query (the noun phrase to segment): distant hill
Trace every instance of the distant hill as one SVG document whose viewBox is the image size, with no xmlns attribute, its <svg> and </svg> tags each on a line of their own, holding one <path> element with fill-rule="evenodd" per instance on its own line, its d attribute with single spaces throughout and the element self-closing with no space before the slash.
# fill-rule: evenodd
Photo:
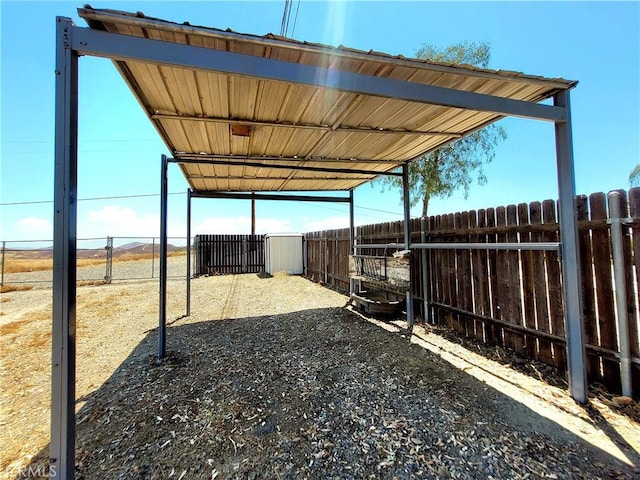
<svg viewBox="0 0 640 480">
<path fill-rule="evenodd" d="M 113 256 L 132 255 L 150 255 L 154 253 L 159 256 L 160 247 L 159 243 L 152 244 L 150 243 L 133 242 L 113 248 Z M 184 247 L 177 247 L 168 243 L 167 248 L 168 252 L 184 249 Z"/>
<path fill-rule="evenodd" d="M 154 246 L 152 243 L 133 242 L 113 248 L 113 257 L 119 257 L 138 256 L 138 255 L 150 257 L 154 253 L 156 257 L 159 256 L 160 246 L 157 242 Z M 7 250 L 7 255 L 17 259 L 52 259 L 53 251 L 52 247 L 31 250 L 24 248 Z M 105 258 L 106 254 L 104 248 L 86 249 L 77 249 L 77 258 Z M 177 247 L 169 243 L 167 249 L 168 253 L 182 250 L 184 251 L 186 247 Z"/>
<path fill-rule="evenodd" d="M 148 244 L 140 242 L 131 242 L 124 245 L 117 247 L 116 248 L 120 250 L 127 250 L 136 249 L 139 247 L 143 247 L 150 244 Z"/>
</svg>

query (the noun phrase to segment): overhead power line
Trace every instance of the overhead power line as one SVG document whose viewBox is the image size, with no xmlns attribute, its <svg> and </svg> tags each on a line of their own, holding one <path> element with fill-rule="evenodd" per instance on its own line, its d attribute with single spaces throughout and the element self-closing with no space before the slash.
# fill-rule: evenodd
<svg viewBox="0 0 640 480">
<path fill-rule="evenodd" d="M 77 143 L 100 143 L 123 142 L 156 142 L 160 139 L 119 139 L 88 139 L 87 140 L 79 139 Z M 0 143 L 5 144 L 19 144 L 23 143 L 26 144 L 43 143 L 52 144 L 55 142 L 52 140 L 2 140 Z"/>
<path fill-rule="evenodd" d="M 298 16 L 300 5 L 300 0 L 298 0 L 292 29 L 290 35 L 288 33 L 291 14 L 291 8 L 292 0 L 285 0 L 283 15 L 281 25 L 280 36 L 286 37 L 288 36 L 292 38 L 294 34 Z"/>
<path fill-rule="evenodd" d="M 285 0 L 285 2 L 283 14 L 281 24 L 280 36 L 286 36 L 290 14 L 291 0 Z"/>
<path fill-rule="evenodd" d="M 119 199 L 137 198 L 154 197 L 159 197 L 159 194 L 138 194 L 134 195 L 123 195 L 119 196 L 97 197 L 81 198 L 77 201 L 93 201 Z M 43 200 L 39 201 L 4 202 L 0 205 L 1 206 L 14 206 L 27 205 L 48 204 L 52 204 L 53 200 Z M 354 208 L 358 209 L 400 216 L 404 215 L 401 213 L 366 207 L 354 205 Z M 327 206 L 322 206 L 312 202 L 301 202 L 303 203 L 320 208 L 342 212 L 342 209 L 334 208 Z M 172 192 L 167 195 L 185 195 L 187 192 Z"/>
<path fill-rule="evenodd" d="M 294 18 L 294 22 L 291 34 L 291 38 L 295 37 L 294 36 L 295 29 L 297 22 L 298 14 L 300 6 L 300 1 L 302 0 L 298 0 L 295 17 Z"/>
<path fill-rule="evenodd" d="M 87 201 L 104 200 L 119 199 L 132 198 L 153 197 L 157 197 L 161 194 L 138 194 L 136 195 L 129 195 L 117 196 L 101 197 L 81 198 L 77 201 Z M 0 206 L 29 205 L 36 204 L 49 204 L 54 202 L 51 200 L 41 201 L 35 201 L 13 202 L 0 203 Z M 171 192 L 173 193 L 168 193 L 168 195 L 186 195 L 186 192 Z"/>
</svg>

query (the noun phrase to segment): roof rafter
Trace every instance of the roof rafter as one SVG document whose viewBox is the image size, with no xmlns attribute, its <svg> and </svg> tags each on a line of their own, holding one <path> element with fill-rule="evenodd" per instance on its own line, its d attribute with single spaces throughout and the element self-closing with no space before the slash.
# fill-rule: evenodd
<svg viewBox="0 0 640 480">
<path fill-rule="evenodd" d="M 287 177 L 259 176 L 247 175 L 240 176 L 238 175 L 226 175 L 222 178 L 226 180 L 243 180 L 280 181 L 288 180 L 290 179 Z M 344 177 L 330 176 L 292 176 L 290 180 L 333 180 L 340 181 L 345 180 Z M 189 179 L 197 180 L 220 179 L 220 176 L 210 175 L 188 174 Z M 348 180 L 371 180 L 372 176 L 358 176 L 356 177 L 350 176 Z"/>
<path fill-rule="evenodd" d="M 203 160 L 213 159 L 212 160 L 233 160 L 266 161 L 291 162 L 297 163 L 303 161 L 310 163 L 333 163 L 344 164 L 346 161 L 354 164 L 363 164 L 382 165 L 389 166 L 395 164 L 387 160 L 354 158 L 333 158 L 306 156 L 298 156 L 290 157 L 282 156 L 250 155 L 224 155 L 205 153 L 198 153 L 174 152 L 174 161 L 178 161 L 182 163 L 207 163 Z M 399 161 L 394 165 L 397 169 L 403 162 Z"/>
<path fill-rule="evenodd" d="M 378 176 L 380 175 L 401 176 L 401 173 L 396 172 L 392 172 L 345 168 L 318 167 L 303 165 L 289 165 L 264 163 L 253 161 L 246 161 L 226 159 L 196 159 L 174 158 L 168 160 L 174 163 L 216 165 L 244 167 L 251 167 L 269 169 L 281 169 L 290 171 L 294 170 L 327 173 L 338 173 L 350 175 L 354 174 Z M 399 166 L 390 163 L 390 169 L 394 169 Z M 301 163 L 305 159 L 299 159 Z"/>
<path fill-rule="evenodd" d="M 391 129 L 373 127 L 369 128 L 361 127 L 339 126 L 334 127 L 326 125 L 303 124 L 299 124 L 284 122 L 274 122 L 240 119 L 233 119 L 217 117 L 204 117 L 187 115 L 155 113 L 149 117 L 153 120 L 160 120 L 191 121 L 235 125 L 245 125 L 259 127 L 267 127 L 290 128 L 339 132 L 374 134 L 385 134 L 429 136 L 441 136 L 455 138 L 460 138 L 464 135 L 456 132 Z"/>
</svg>

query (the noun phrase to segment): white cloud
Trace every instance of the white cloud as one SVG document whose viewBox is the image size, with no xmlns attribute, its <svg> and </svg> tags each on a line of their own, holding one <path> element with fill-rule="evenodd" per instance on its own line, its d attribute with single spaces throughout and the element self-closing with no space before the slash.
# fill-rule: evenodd
<svg viewBox="0 0 640 480">
<path fill-rule="evenodd" d="M 110 205 L 104 207 L 99 210 L 90 210 L 87 215 L 87 219 L 86 223 L 79 223 L 79 237 L 114 236 L 128 237 L 137 236 L 158 236 L 160 222 L 159 215 L 155 214 L 148 214 L 140 215 L 133 209 L 116 205 Z"/>
<path fill-rule="evenodd" d="M 331 229 L 349 228 L 349 217 L 345 216 L 335 216 L 333 217 L 329 217 L 321 220 L 308 222 L 305 225 L 305 231 L 317 231 Z"/>
<path fill-rule="evenodd" d="M 17 222 L 18 231 L 16 236 L 22 239 L 51 239 L 53 236 L 53 227 L 51 222 L 49 219 L 33 217 L 27 217 Z"/>
<path fill-rule="evenodd" d="M 192 228 L 192 234 L 248 234 L 251 230 L 251 221 L 249 217 L 245 216 L 238 216 L 234 217 L 207 217 Z M 258 217 L 256 220 L 256 233 L 272 233 L 291 232 L 292 228 L 291 224 L 288 220 L 273 218 L 262 218 Z"/>
</svg>

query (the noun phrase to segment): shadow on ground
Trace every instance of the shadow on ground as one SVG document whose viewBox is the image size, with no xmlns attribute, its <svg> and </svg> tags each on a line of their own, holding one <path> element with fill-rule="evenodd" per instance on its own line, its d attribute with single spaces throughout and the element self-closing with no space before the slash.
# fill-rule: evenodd
<svg viewBox="0 0 640 480">
<path fill-rule="evenodd" d="M 152 330 L 105 384 L 84 399 L 77 417 L 76 452 L 76 479 L 345 478 L 545 478 L 634 478 L 632 468 L 497 390 L 445 362 L 442 358 L 408 341 L 404 336 L 379 328 L 344 308 L 307 310 L 288 314 L 195 323 L 178 322 L 168 329 L 168 358 L 159 366 L 155 360 L 157 333 Z M 28 468 L 32 472 L 46 465 L 48 452 L 42 451 Z"/>
</svg>

